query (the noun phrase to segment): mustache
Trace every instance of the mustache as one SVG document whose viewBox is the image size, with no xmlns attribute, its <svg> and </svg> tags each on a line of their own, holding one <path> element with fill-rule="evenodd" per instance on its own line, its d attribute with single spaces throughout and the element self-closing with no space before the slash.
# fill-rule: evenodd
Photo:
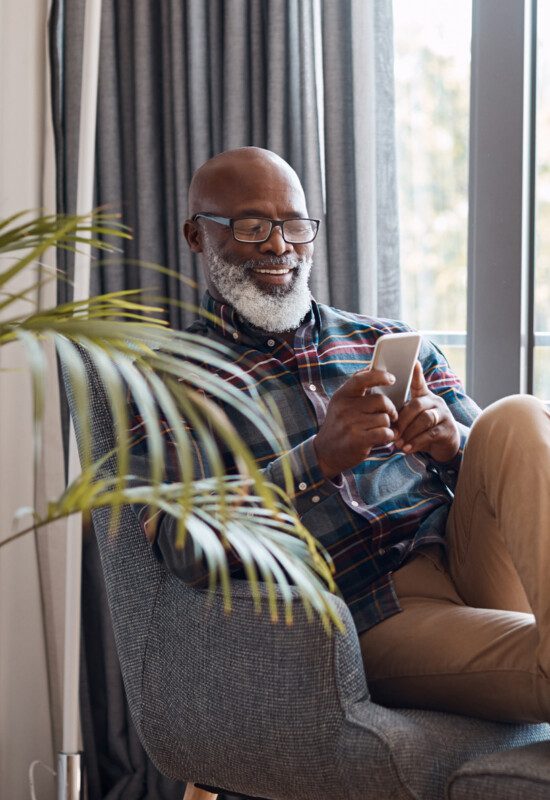
<svg viewBox="0 0 550 800">
<path fill-rule="evenodd" d="M 255 268 L 284 267 L 290 269 L 296 269 L 301 267 L 305 263 L 305 259 L 283 257 L 271 256 L 267 256 L 261 259 L 250 259 L 240 264 L 244 270 L 249 270 Z"/>
</svg>

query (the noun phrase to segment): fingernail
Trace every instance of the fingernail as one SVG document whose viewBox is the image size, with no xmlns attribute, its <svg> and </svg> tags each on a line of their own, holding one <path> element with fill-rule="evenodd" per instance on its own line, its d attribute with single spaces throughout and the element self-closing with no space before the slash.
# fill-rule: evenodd
<svg viewBox="0 0 550 800">
<path fill-rule="evenodd" d="M 412 447 L 409 443 L 402 448 L 403 450 L 403 452 L 410 452 L 412 449 Z"/>
<path fill-rule="evenodd" d="M 395 383 L 396 379 L 394 375 L 390 373 L 387 373 L 388 377 L 388 379 L 392 384 Z"/>
</svg>

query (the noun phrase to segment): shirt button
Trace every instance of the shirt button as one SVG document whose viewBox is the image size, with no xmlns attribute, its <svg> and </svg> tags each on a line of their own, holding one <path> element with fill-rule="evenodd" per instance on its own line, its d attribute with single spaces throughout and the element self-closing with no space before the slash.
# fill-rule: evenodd
<svg viewBox="0 0 550 800">
<path fill-rule="evenodd" d="M 351 504 L 354 507 L 358 507 L 359 505 L 358 501 L 352 499 Z"/>
<path fill-rule="evenodd" d="M 320 500 L 320 496 L 316 495 L 314 495 L 311 499 L 313 503 L 318 503 Z"/>
<path fill-rule="evenodd" d="M 275 341 L 274 339 L 270 339 L 267 341 L 267 345 L 270 347 L 276 346 L 275 345 Z"/>
<path fill-rule="evenodd" d="M 298 486 L 299 490 L 303 491 L 306 490 L 307 486 L 308 485 L 304 482 L 300 482 Z"/>
<path fill-rule="evenodd" d="M 316 391 L 317 388 L 315 384 L 311 384 L 310 383 L 309 388 L 311 391 Z"/>
<path fill-rule="evenodd" d="M 381 548 L 378 550 L 378 554 L 381 556 L 385 555 L 385 549 Z"/>
<path fill-rule="evenodd" d="M 235 330 L 232 335 L 235 340 L 237 340 L 239 339 L 239 335 Z"/>
</svg>

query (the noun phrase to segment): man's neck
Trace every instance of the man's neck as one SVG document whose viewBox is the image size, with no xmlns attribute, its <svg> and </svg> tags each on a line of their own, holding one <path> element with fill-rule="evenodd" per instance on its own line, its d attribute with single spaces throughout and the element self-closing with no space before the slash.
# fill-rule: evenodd
<svg viewBox="0 0 550 800">
<path fill-rule="evenodd" d="M 293 331 L 287 331 L 277 334 L 277 338 L 284 340 L 288 344 L 293 348 L 294 343 L 294 339 L 296 331 L 292 330 Z"/>
</svg>

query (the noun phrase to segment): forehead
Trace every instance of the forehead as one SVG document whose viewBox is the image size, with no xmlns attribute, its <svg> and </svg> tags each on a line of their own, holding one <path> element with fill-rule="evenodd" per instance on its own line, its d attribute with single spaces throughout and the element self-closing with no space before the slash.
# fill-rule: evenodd
<svg viewBox="0 0 550 800">
<path fill-rule="evenodd" d="M 200 182 L 195 203 L 202 206 L 194 211 L 205 210 L 233 217 L 242 214 L 254 213 L 272 217 L 277 217 L 289 214 L 307 215 L 305 196 L 298 178 L 291 168 L 262 160 L 245 162 L 244 159 L 220 165 L 208 171 Z"/>
</svg>

